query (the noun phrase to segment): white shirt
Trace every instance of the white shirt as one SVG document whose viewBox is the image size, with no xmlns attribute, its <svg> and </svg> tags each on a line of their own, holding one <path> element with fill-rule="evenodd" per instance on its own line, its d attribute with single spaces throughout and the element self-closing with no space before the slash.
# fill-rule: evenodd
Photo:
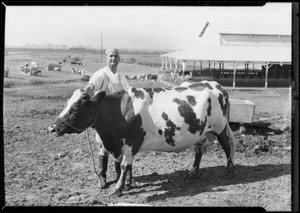
<svg viewBox="0 0 300 213">
<path fill-rule="evenodd" d="M 128 89 L 129 85 L 124 75 L 118 72 L 114 74 L 114 73 L 110 71 L 108 67 L 103 67 L 105 68 L 100 69 L 94 73 L 90 79 L 88 84 L 85 88 L 85 90 L 90 96 L 94 95 L 97 91 L 105 91 L 107 95 L 108 94 L 111 94 L 115 92 L 119 91 L 123 89 Z"/>
</svg>

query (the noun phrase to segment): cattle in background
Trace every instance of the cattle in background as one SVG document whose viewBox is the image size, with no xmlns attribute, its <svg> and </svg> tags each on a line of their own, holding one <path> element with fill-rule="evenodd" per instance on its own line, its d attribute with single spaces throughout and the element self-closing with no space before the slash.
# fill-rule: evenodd
<svg viewBox="0 0 300 213">
<path fill-rule="evenodd" d="M 183 70 L 178 70 L 177 73 L 177 75 L 182 76 L 183 72 Z M 189 75 L 190 75 L 192 74 L 188 71 L 185 71 L 184 74 L 184 76 Z"/>
<path fill-rule="evenodd" d="M 125 78 L 129 80 L 137 80 L 137 76 L 135 75 L 125 75 Z"/>
<path fill-rule="evenodd" d="M 148 74 L 147 79 L 148 80 L 152 80 L 157 81 L 157 79 L 158 75 L 156 74 Z"/>
<path fill-rule="evenodd" d="M 71 68 L 71 71 L 76 74 L 83 74 L 86 72 L 84 70 L 80 69 Z"/>
<path fill-rule="evenodd" d="M 61 65 L 56 63 L 49 63 L 48 66 L 48 71 L 61 71 Z"/>
<path fill-rule="evenodd" d="M 71 65 L 82 65 L 84 64 L 80 61 L 71 61 L 71 63 L 70 61 Z"/>
<path fill-rule="evenodd" d="M 80 133 L 89 127 L 94 128 L 100 136 L 103 142 L 104 147 L 113 157 L 115 161 L 120 162 L 122 171 L 119 179 L 115 187 L 115 195 L 120 196 L 125 185 L 126 173 L 130 168 L 135 155 L 139 152 L 147 151 L 180 152 L 194 145 L 196 151 L 193 166 L 187 177 L 195 178 L 198 172 L 201 158 L 208 145 L 213 143 L 216 137 L 224 150 L 227 158 L 227 173 L 232 175 L 233 169 L 234 145 L 234 137 L 229 125 L 227 117 L 229 108 L 228 93 L 216 82 L 203 81 L 185 86 L 171 89 L 163 88 L 137 88 L 133 87 L 107 96 L 104 92 L 98 92 L 92 97 L 90 97 L 80 89 L 76 90 L 68 101 L 66 107 L 60 114 L 54 124 L 49 126 L 48 131 L 57 136 L 61 136 L 65 134 Z"/>
<path fill-rule="evenodd" d="M 142 81 L 146 80 L 147 77 L 146 74 L 138 74 L 137 76 L 137 80 L 141 80 Z"/>
<path fill-rule="evenodd" d="M 64 57 L 62 60 L 62 62 L 67 62 L 67 57 Z"/>
</svg>

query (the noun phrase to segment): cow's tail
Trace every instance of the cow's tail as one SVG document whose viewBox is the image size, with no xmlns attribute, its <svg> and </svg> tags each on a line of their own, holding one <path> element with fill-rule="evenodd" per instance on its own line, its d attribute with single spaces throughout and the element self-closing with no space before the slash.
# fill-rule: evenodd
<svg viewBox="0 0 300 213">
<path fill-rule="evenodd" d="M 228 101 L 226 109 L 226 134 L 229 139 L 228 141 L 230 148 L 230 153 L 232 162 L 234 161 L 235 145 L 234 141 L 235 139 L 234 135 L 231 129 L 229 124 L 230 110 L 230 102 Z"/>
</svg>

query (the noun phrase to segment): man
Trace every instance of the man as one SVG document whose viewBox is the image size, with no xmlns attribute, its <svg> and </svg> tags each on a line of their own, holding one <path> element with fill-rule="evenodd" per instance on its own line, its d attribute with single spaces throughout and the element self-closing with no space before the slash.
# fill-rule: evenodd
<svg viewBox="0 0 300 213">
<path fill-rule="evenodd" d="M 89 96 L 93 96 L 96 92 L 101 91 L 105 91 L 108 95 L 121 90 L 126 89 L 130 86 L 129 85 L 124 75 L 117 72 L 117 67 L 120 61 L 119 50 L 112 48 L 114 49 L 107 49 L 105 53 L 107 66 L 95 72 L 84 89 Z M 108 153 L 103 146 L 100 136 L 96 132 L 96 140 L 99 144 L 100 150 L 98 154 L 99 160 L 99 169 L 102 185 L 103 190 L 108 187 L 106 180 L 106 174 L 108 162 Z M 117 174 L 117 179 L 119 178 L 121 170 L 120 167 L 120 163 L 115 162 L 115 167 Z"/>
</svg>

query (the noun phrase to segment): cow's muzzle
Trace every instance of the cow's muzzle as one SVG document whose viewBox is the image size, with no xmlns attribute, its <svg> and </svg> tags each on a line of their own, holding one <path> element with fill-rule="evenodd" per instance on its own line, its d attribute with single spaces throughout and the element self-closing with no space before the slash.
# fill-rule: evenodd
<svg viewBox="0 0 300 213">
<path fill-rule="evenodd" d="M 52 134 L 56 136 L 60 136 L 59 135 L 54 125 L 52 125 L 48 127 L 47 132 L 48 134 Z"/>
</svg>

